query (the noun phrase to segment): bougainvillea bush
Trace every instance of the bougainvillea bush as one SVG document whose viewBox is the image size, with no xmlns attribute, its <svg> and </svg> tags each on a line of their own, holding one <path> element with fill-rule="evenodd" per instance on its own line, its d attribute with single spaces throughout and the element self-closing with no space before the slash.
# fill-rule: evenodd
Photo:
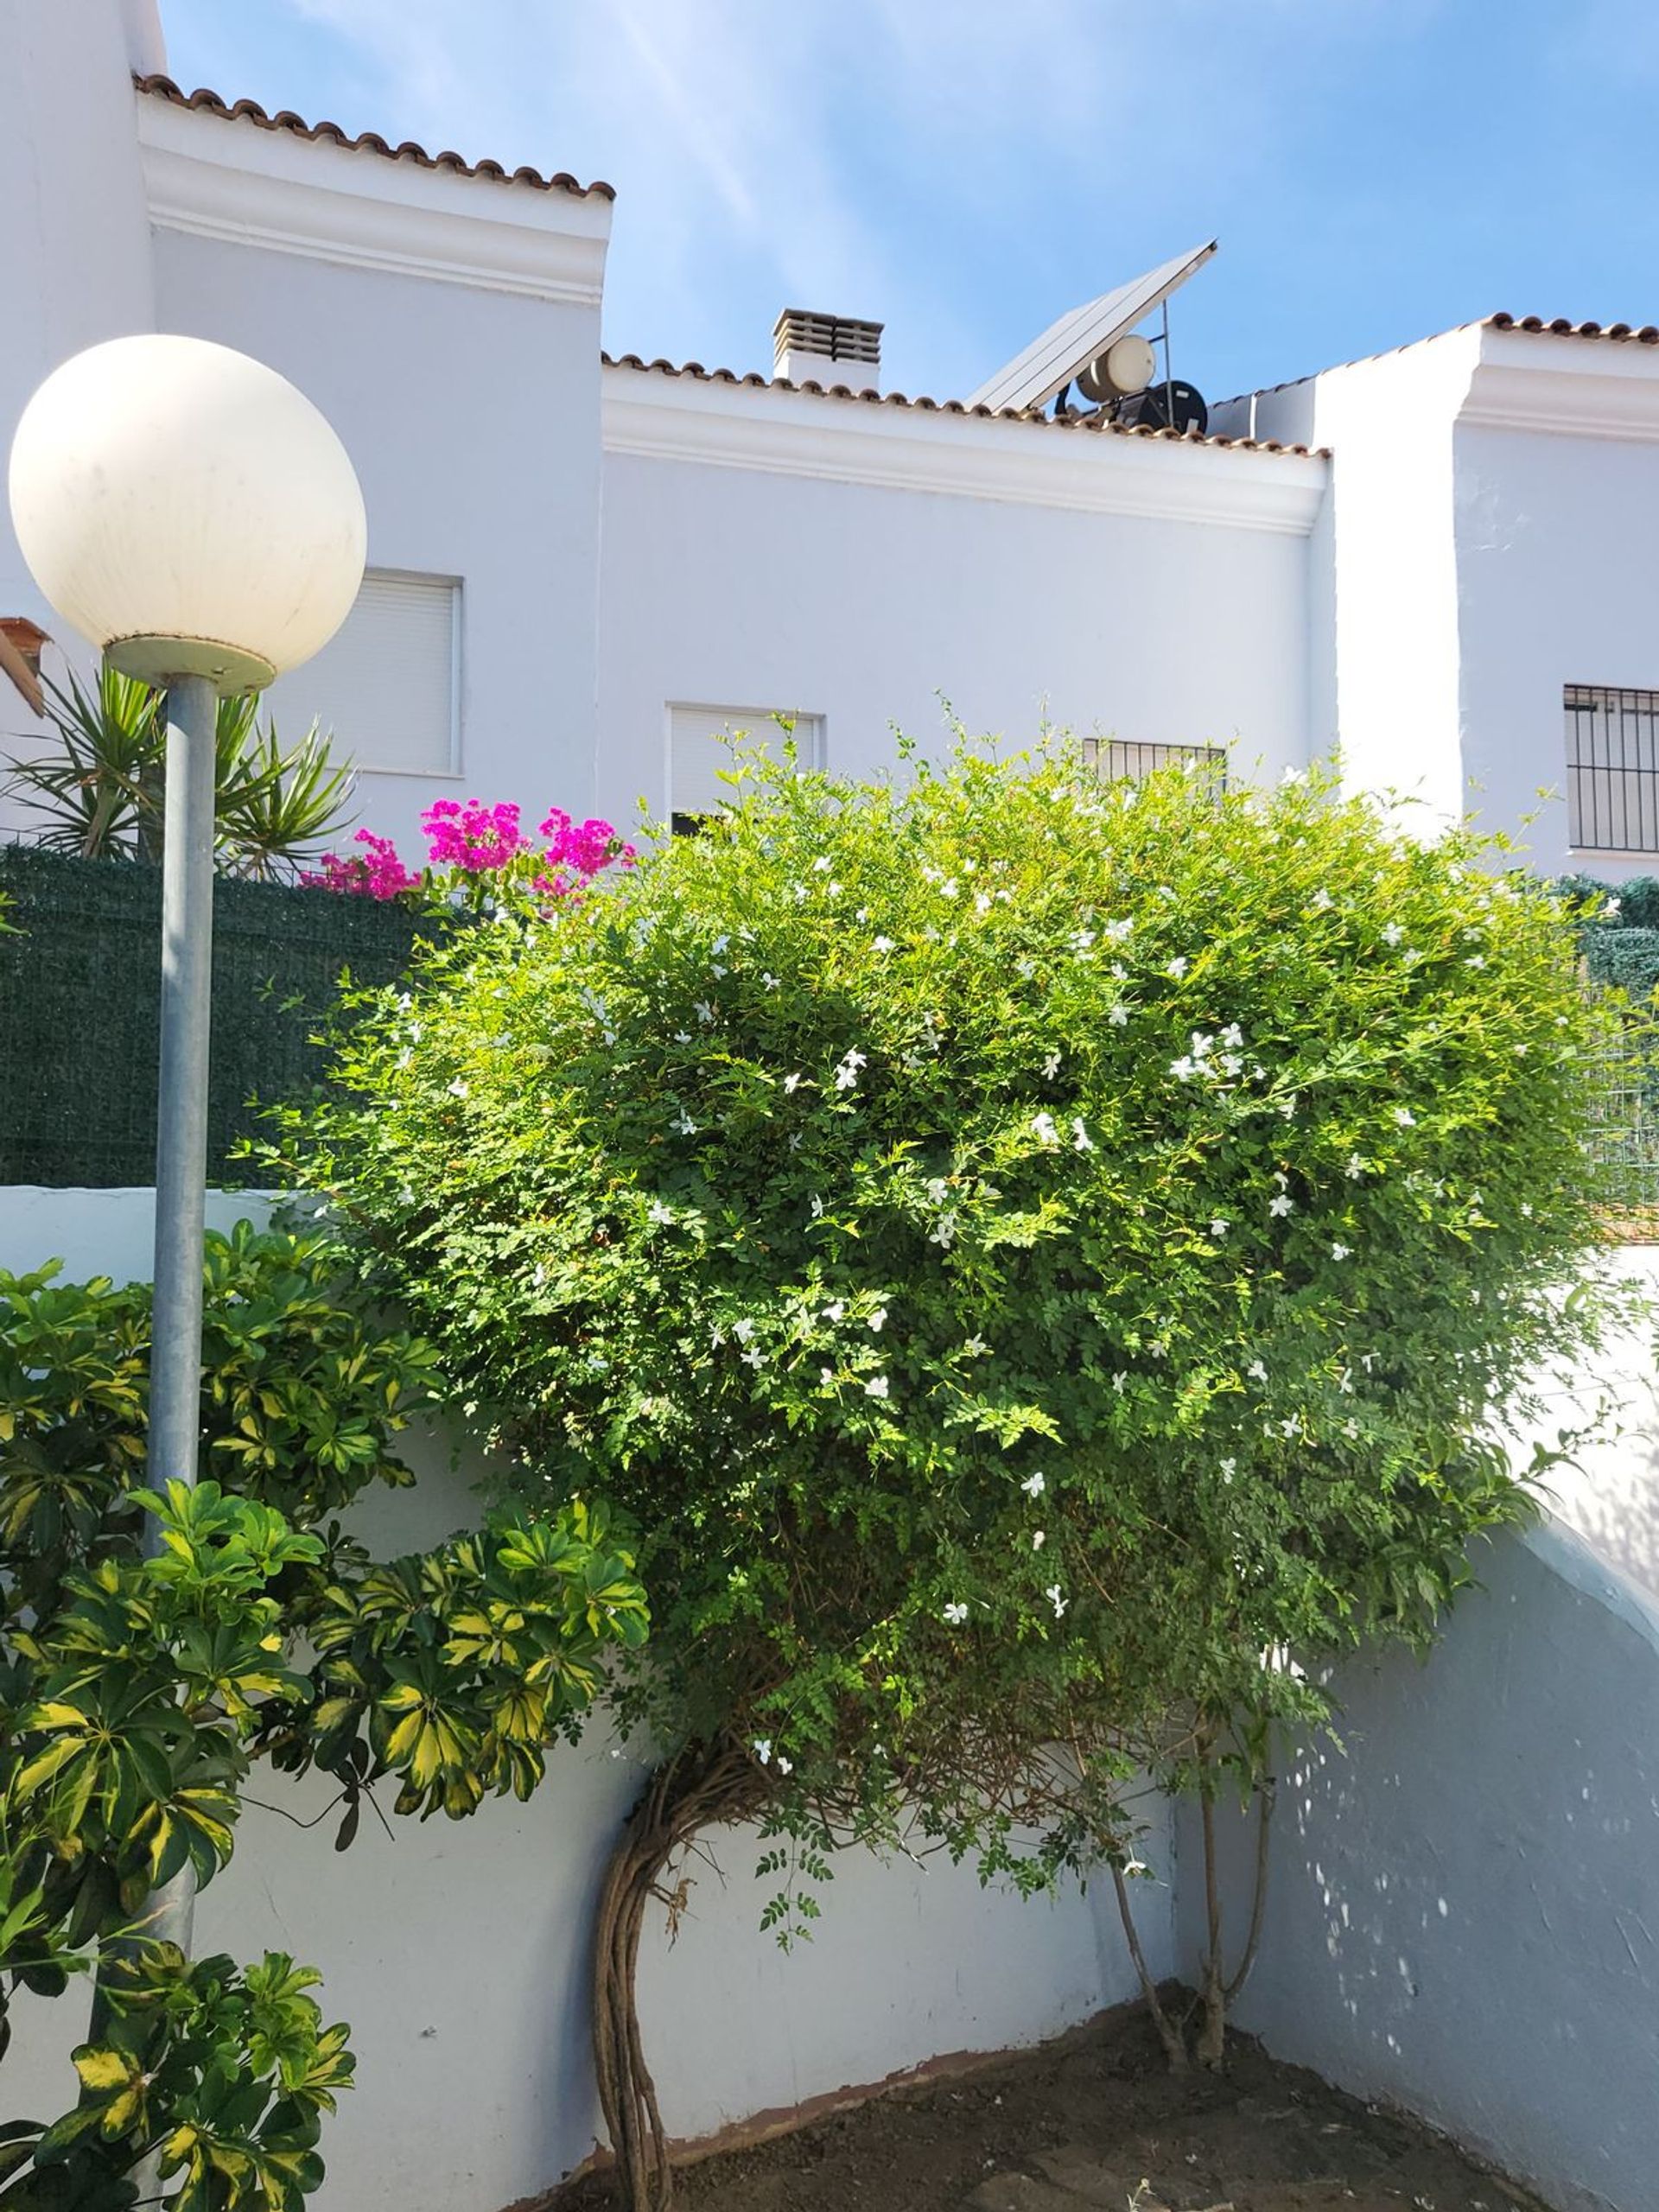
<svg viewBox="0 0 1659 2212">
<path fill-rule="evenodd" d="M 329 1097 L 289 1118 L 281 1168 L 334 1198 L 372 1275 L 403 1302 L 498 1421 L 520 1494 L 549 1502 L 591 1482 L 629 1513 L 657 1611 L 650 1654 L 614 1678 L 615 1713 L 661 1752 L 601 1904 L 596 2048 L 607 2118 L 635 2203 L 666 2201 L 659 2116 L 632 2037 L 628 1983 L 647 1896 L 690 1834 L 742 1816 L 772 1828 L 772 1919 L 798 1925 L 830 1842 L 908 1829 L 1030 1883 L 1102 1853 L 1121 1872 L 1133 1841 L 1120 1785 L 1145 1758 L 1213 1794 L 1224 1762 L 1259 1775 L 1272 1723 L 1323 1716 L 1322 1663 L 1370 1633 L 1422 1638 L 1468 1573 L 1467 1540 L 1526 1510 L 1492 1427 L 1543 1350 L 1569 1349 L 1595 1328 L 1594 1300 L 1560 1291 L 1598 1232 L 1582 1141 L 1602 1021 L 1576 988 L 1570 927 L 1548 894 L 1465 830 L 1420 843 L 1317 776 L 1257 793 L 1173 772 L 1109 788 L 1059 746 L 1009 763 L 964 747 L 942 771 L 866 787 L 752 760 L 728 813 L 696 838 L 664 842 L 601 898 L 435 950 L 410 991 L 360 1005 Z M 1206 2034 L 1213 2046 L 1224 1992 L 1217 1930 Z"/>
<path fill-rule="evenodd" d="M 365 829 L 355 833 L 361 853 L 323 853 L 318 868 L 300 877 L 308 885 L 383 901 L 440 893 L 456 904 L 518 897 L 544 903 L 579 892 L 613 861 L 631 864 L 636 855 L 609 823 L 594 817 L 579 823 L 555 806 L 539 825 L 536 842 L 523 832 L 518 805 L 507 801 L 489 806 L 474 799 L 435 801 L 422 815 L 422 828 L 428 842 L 429 862 L 425 871 L 410 870 L 398 855 L 394 841 Z"/>
</svg>

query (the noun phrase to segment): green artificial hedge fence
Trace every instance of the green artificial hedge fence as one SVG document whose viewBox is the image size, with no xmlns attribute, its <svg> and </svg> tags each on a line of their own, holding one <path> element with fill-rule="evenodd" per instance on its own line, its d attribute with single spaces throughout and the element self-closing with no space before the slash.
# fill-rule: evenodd
<svg viewBox="0 0 1659 2212">
<path fill-rule="evenodd" d="M 0 849 L 0 913 L 20 934 L 0 936 L 0 1183 L 73 1186 L 148 1185 L 153 1182 L 158 1045 L 161 870 L 137 862 L 79 860 L 15 844 Z M 219 878 L 215 886 L 209 1181 L 232 1185 L 249 1180 L 249 1164 L 231 1160 L 232 1147 L 259 1127 L 249 1100 L 290 1097 L 315 1082 L 322 1056 L 311 1039 L 345 969 L 364 982 L 390 982 L 406 967 L 422 918 L 408 908 L 317 889 Z"/>
</svg>

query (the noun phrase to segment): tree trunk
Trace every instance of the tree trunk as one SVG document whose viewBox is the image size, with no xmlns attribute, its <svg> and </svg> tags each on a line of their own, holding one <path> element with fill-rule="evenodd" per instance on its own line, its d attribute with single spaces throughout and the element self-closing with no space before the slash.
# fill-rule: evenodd
<svg viewBox="0 0 1659 2212">
<path fill-rule="evenodd" d="M 671 1862 L 703 1828 L 742 1819 L 764 1802 L 764 1786 L 747 1753 L 734 1748 L 691 1745 L 656 1770 L 628 1820 L 607 1871 L 596 1915 L 593 1994 L 593 2045 L 599 2097 L 618 2171 L 618 2202 L 630 2212 L 668 2212 L 675 2196 L 666 2135 L 652 2075 L 645 2062 L 637 2008 L 637 1966 L 646 1910 L 653 1897 L 669 1902 L 662 1878 Z"/>
</svg>

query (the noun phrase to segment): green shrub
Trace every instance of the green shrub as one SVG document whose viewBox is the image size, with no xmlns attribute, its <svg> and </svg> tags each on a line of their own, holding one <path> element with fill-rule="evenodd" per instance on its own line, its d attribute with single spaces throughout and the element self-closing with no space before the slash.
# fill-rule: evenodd
<svg viewBox="0 0 1659 2212">
<path fill-rule="evenodd" d="M 441 1399 L 434 1349 L 378 1315 L 326 1236 L 252 1230 L 207 1239 L 200 1483 L 152 1497 L 143 1481 L 149 1290 L 0 1274 L 0 1974 L 45 1995 L 61 1994 L 99 1946 L 101 2005 L 92 2042 L 77 2055 L 83 2094 L 77 2108 L 46 2131 L 20 2123 L 1 2132 L 0 2174 L 29 2160 L 0 2202 L 49 2210 L 134 2202 L 142 2161 L 182 2177 L 178 2203 L 206 2212 L 281 2212 L 317 2185 L 319 2116 L 352 2071 L 344 2028 L 325 2028 L 305 1986 L 315 1977 L 283 1958 L 241 1971 L 218 1959 L 192 1965 L 142 1935 L 151 1899 L 179 1875 L 208 1882 L 231 1858 L 244 1786 L 254 1759 L 334 1777 L 349 1842 L 365 1797 L 389 1777 L 399 1811 L 465 1816 L 489 1793 L 528 1796 L 543 1777 L 548 1741 L 574 1726 L 597 1691 L 604 1652 L 644 1637 L 645 1607 L 628 1555 L 607 1541 L 603 1516 L 576 1500 L 501 1515 L 422 1556 L 374 1563 L 336 1517 L 372 1484 L 408 1482 L 397 1435 Z M 162 1532 L 154 1557 L 141 1551 L 146 1510 Z"/>
<path fill-rule="evenodd" d="M 1065 747 L 1007 765 L 969 750 L 902 787 L 858 786 L 751 761 L 730 814 L 553 922 L 530 915 L 425 957 L 409 990 L 359 1001 L 328 1096 L 287 1116 L 276 1170 L 331 1197 L 372 1280 L 401 1301 L 497 1421 L 517 1497 L 551 1503 L 594 1483 L 629 1514 L 657 1606 L 652 1648 L 608 1692 L 619 1719 L 664 1749 L 601 1900 L 599 2048 L 607 2120 L 639 2204 L 662 2146 L 626 1993 L 645 1902 L 689 1835 L 719 1820 L 760 1818 L 784 1884 L 767 1913 L 786 1933 L 813 1909 L 798 1867 L 837 1840 L 920 1833 L 1028 1884 L 1131 1846 L 1121 1782 L 1137 1759 L 1212 1791 L 1224 1761 L 1259 1776 L 1272 1723 L 1325 1715 L 1325 1662 L 1369 1634 L 1423 1639 L 1469 1573 L 1467 1541 L 1527 1510 L 1492 1427 L 1541 1353 L 1571 1348 L 1593 1328 L 1593 1300 L 1559 1294 L 1594 1232 L 1597 1186 L 1582 1147 L 1602 1020 L 1576 988 L 1572 931 L 1557 902 L 1465 830 L 1421 845 L 1315 777 L 1260 795 L 1173 772 L 1103 788 Z"/>
</svg>

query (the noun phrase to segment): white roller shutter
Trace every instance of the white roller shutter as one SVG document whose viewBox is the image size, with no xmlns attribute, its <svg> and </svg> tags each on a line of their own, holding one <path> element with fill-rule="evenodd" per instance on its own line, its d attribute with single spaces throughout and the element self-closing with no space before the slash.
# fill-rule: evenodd
<svg viewBox="0 0 1659 2212">
<path fill-rule="evenodd" d="M 379 570 L 366 571 L 357 600 L 338 634 L 314 659 L 280 680 L 266 696 L 284 741 L 300 736 L 314 718 L 334 734 L 336 753 L 364 770 L 425 775 L 450 775 L 461 768 L 459 715 L 460 583 L 454 579 Z"/>
<path fill-rule="evenodd" d="M 695 817 L 718 811 L 732 798 L 732 786 L 720 781 L 721 772 L 731 772 L 731 741 L 741 734 L 748 747 L 774 753 L 787 741 L 778 718 L 793 722 L 793 738 L 800 763 L 808 767 L 823 766 L 823 717 L 785 709 L 727 708 L 671 703 L 669 709 L 670 775 L 670 813 L 675 817 Z"/>
</svg>

